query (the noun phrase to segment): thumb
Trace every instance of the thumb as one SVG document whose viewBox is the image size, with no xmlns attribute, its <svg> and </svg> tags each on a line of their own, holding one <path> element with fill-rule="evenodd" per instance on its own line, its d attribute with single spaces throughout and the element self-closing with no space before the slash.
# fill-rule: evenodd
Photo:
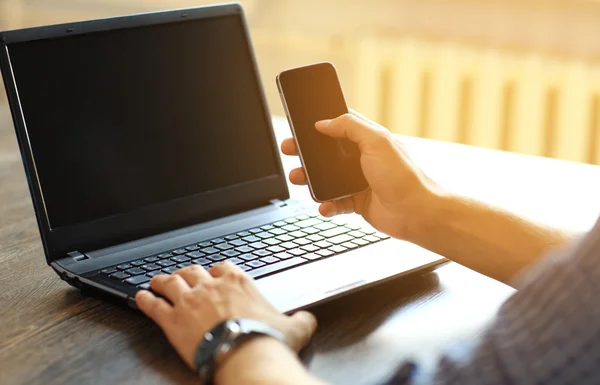
<svg viewBox="0 0 600 385">
<path fill-rule="evenodd" d="M 306 311 L 299 311 L 290 316 L 290 327 L 291 331 L 286 335 L 290 348 L 296 351 L 300 351 L 308 343 L 315 332 L 317 327 L 317 321 L 314 315 Z"/>
<path fill-rule="evenodd" d="M 369 122 L 362 119 L 352 114 L 348 113 L 334 119 L 320 121 L 315 124 L 315 128 L 320 132 L 326 135 L 336 138 L 345 138 L 357 144 L 361 147 L 361 150 L 367 145 L 378 142 L 376 141 L 381 138 L 383 131 Z"/>
</svg>

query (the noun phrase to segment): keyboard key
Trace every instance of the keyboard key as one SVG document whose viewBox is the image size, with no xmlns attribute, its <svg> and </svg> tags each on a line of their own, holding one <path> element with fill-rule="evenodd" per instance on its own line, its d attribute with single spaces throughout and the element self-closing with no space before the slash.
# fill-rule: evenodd
<svg viewBox="0 0 600 385">
<path fill-rule="evenodd" d="M 318 219 L 314 218 L 310 218 L 306 220 L 305 220 L 295 223 L 295 226 L 302 228 L 311 227 L 324 223 Z"/>
<path fill-rule="evenodd" d="M 281 241 L 275 238 L 269 238 L 271 239 L 266 239 L 262 241 L 267 244 L 272 246 L 281 243 Z"/>
<path fill-rule="evenodd" d="M 118 270 L 114 267 L 110 268 L 109 268 L 101 270 L 102 273 L 107 274 L 111 274 L 117 271 Z"/>
<path fill-rule="evenodd" d="M 110 277 L 116 279 L 121 280 L 130 277 L 130 275 L 124 272 L 118 272 L 111 274 Z"/>
<path fill-rule="evenodd" d="M 391 238 L 390 237 L 390 236 L 386 234 L 379 232 L 376 233 L 372 235 L 375 236 L 383 240 Z"/>
<path fill-rule="evenodd" d="M 215 254 L 207 257 L 209 259 L 213 261 L 221 261 L 226 259 L 226 257 L 220 254 Z"/>
<path fill-rule="evenodd" d="M 230 234 L 232 235 L 228 235 L 224 237 L 226 239 L 224 240 L 230 241 L 234 240 L 238 238 L 238 236 L 234 234 Z"/>
<path fill-rule="evenodd" d="M 342 234 L 328 239 L 328 242 L 338 245 L 346 242 L 353 241 L 351 240 L 355 239 L 347 234 Z"/>
<path fill-rule="evenodd" d="M 214 245 L 216 245 L 227 242 L 224 240 L 226 239 L 220 238 L 216 238 L 209 241 Z"/>
<path fill-rule="evenodd" d="M 283 226 L 282 229 L 288 232 L 291 232 L 299 230 L 300 228 L 294 225 L 285 225 L 287 226 Z"/>
<path fill-rule="evenodd" d="M 324 238 L 317 234 L 312 234 L 314 235 L 307 236 L 306 238 L 313 242 L 317 242 L 323 240 Z"/>
<path fill-rule="evenodd" d="M 300 215 L 295 217 L 299 221 L 308 220 L 310 217 L 307 215 Z"/>
<path fill-rule="evenodd" d="M 294 256 L 286 252 L 282 252 L 282 253 L 275 254 L 275 258 L 276 257 L 282 260 L 285 260 L 293 257 Z"/>
<path fill-rule="evenodd" d="M 360 231 L 355 230 L 350 232 L 347 234 L 355 238 L 361 238 L 365 236 L 366 234 Z"/>
<path fill-rule="evenodd" d="M 345 226 L 348 227 L 352 230 L 360 230 L 362 229 L 362 225 L 354 223 L 349 223 Z"/>
<path fill-rule="evenodd" d="M 289 235 L 295 238 L 302 238 L 309 235 L 301 231 L 294 231 L 290 233 L 289 234 Z"/>
<path fill-rule="evenodd" d="M 336 245 L 331 247 L 327 250 L 329 250 L 335 253 L 341 253 L 347 251 L 348 249 L 340 245 Z"/>
<path fill-rule="evenodd" d="M 280 246 L 276 245 L 275 246 L 271 246 L 266 248 L 266 250 L 270 251 L 274 253 L 277 253 L 285 251 L 286 249 Z"/>
<path fill-rule="evenodd" d="M 161 266 L 157 264 L 145 264 L 147 265 L 143 265 L 141 268 L 147 271 L 152 271 L 161 269 Z M 175 258 L 177 258 L 176 256 Z"/>
<path fill-rule="evenodd" d="M 173 254 L 178 255 L 184 254 L 187 253 L 187 250 L 183 249 L 179 249 L 172 251 Z"/>
<path fill-rule="evenodd" d="M 240 258 L 247 261 L 253 260 L 259 257 L 253 254 L 243 254 L 238 257 Z"/>
<path fill-rule="evenodd" d="M 275 227 L 271 225 L 264 225 L 266 226 L 262 226 L 261 229 L 265 231 L 269 231 L 274 229 Z"/>
<path fill-rule="evenodd" d="M 312 244 L 307 245 L 303 246 L 300 248 L 308 252 L 314 252 L 320 250 L 320 248 Z"/>
<path fill-rule="evenodd" d="M 263 249 L 261 250 L 257 250 L 252 253 L 260 257 L 264 257 L 272 254 L 271 252 Z"/>
<path fill-rule="evenodd" d="M 251 277 L 256 278 L 260 277 L 280 271 L 294 266 L 300 265 L 306 262 L 307 260 L 300 257 L 295 257 L 290 259 L 271 264 L 254 270 L 249 271 L 248 273 Z"/>
<path fill-rule="evenodd" d="M 177 271 L 178 269 L 177 267 L 173 266 L 172 267 L 168 267 L 163 269 L 162 271 L 166 273 L 167 274 L 171 274 Z"/>
<path fill-rule="evenodd" d="M 334 253 L 335 252 L 325 249 L 324 249 L 317 251 L 315 254 L 319 255 L 323 257 L 327 257 L 333 255 Z"/>
<path fill-rule="evenodd" d="M 177 256 L 172 258 L 171 259 L 171 260 L 177 262 L 177 263 L 181 263 L 185 262 L 190 261 L 191 258 L 190 258 L 186 256 Z"/>
<path fill-rule="evenodd" d="M 201 265 L 203 266 L 208 265 L 212 263 L 212 261 L 206 258 L 199 258 L 192 261 L 193 264 Z"/>
<path fill-rule="evenodd" d="M 328 222 L 332 221 L 333 218 L 324 217 L 322 216 L 317 217 L 322 221 L 324 222 Z"/>
<path fill-rule="evenodd" d="M 363 237 L 363 239 L 371 243 L 374 243 L 380 241 L 381 239 L 375 236 L 371 235 L 366 235 L 368 236 Z"/>
<path fill-rule="evenodd" d="M 275 229 L 268 231 L 272 234 L 277 235 L 281 235 L 286 233 L 286 231 L 279 228 L 273 228 Z"/>
<path fill-rule="evenodd" d="M 346 227 L 338 227 L 325 231 L 323 231 L 319 234 L 322 236 L 328 238 L 334 237 L 338 235 L 346 233 L 350 231 L 350 229 Z"/>
<path fill-rule="evenodd" d="M 250 253 L 255 250 L 251 247 L 247 246 L 240 246 L 242 247 L 237 247 L 235 250 L 241 253 Z"/>
<path fill-rule="evenodd" d="M 280 245 L 280 246 L 286 249 L 293 249 L 298 247 L 299 245 L 295 243 L 291 242 L 285 242 L 281 244 Z"/>
<path fill-rule="evenodd" d="M 311 243 L 311 241 L 306 238 L 297 238 L 299 239 L 295 239 L 293 242 L 301 246 L 306 245 Z"/>
<path fill-rule="evenodd" d="M 150 290 L 150 283 L 144 283 L 140 285 L 137 287 L 143 290 Z"/>
<path fill-rule="evenodd" d="M 275 263 L 281 261 L 277 258 L 272 256 L 266 256 L 268 257 L 261 258 L 260 261 L 270 264 Z"/>
<path fill-rule="evenodd" d="M 228 250 L 221 253 L 221 254 L 227 257 L 235 257 L 239 255 L 241 253 L 235 250 Z"/>
<path fill-rule="evenodd" d="M 139 275 L 141 276 L 137 276 L 126 279 L 125 282 L 132 285 L 137 285 L 148 282 L 152 279 L 151 278 L 145 275 Z"/>
<path fill-rule="evenodd" d="M 274 237 L 274 235 L 272 233 L 268 232 L 262 232 L 257 234 L 256 235 L 256 236 L 262 239 L 266 239 Z"/>
<path fill-rule="evenodd" d="M 210 247 L 202 249 L 200 251 L 205 254 L 215 254 L 220 252 L 219 250 L 213 247 Z"/>
<path fill-rule="evenodd" d="M 326 223 L 322 223 L 315 226 L 314 227 L 321 231 L 324 231 L 337 227 L 337 226 L 329 222 L 324 222 Z"/>
<path fill-rule="evenodd" d="M 191 251 L 195 251 L 199 249 L 200 247 L 196 245 L 191 245 L 193 246 L 189 246 L 185 248 L 187 250 L 193 252 Z"/>
<path fill-rule="evenodd" d="M 163 254 L 159 254 L 158 257 L 158 258 L 162 259 L 169 258 L 173 255 L 170 253 L 161 253 Z"/>
<path fill-rule="evenodd" d="M 186 263 L 179 264 L 178 263 L 177 268 L 184 268 L 192 265 L 192 263 L 190 262 L 184 262 Z"/>
<path fill-rule="evenodd" d="M 132 265 L 130 264 L 121 264 L 123 265 L 119 265 L 118 264 L 117 269 L 122 270 L 126 270 L 132 267 Z"/>
<path fill-rule="evenodd" d="M 266 265 L 267 264 L 263 262 L 258 260 L 253 260 L 255 261 L 251 261 L 247 263 L 246 264 L 246 265 L 252 267 L 252 268 L 256 268 L 261 267 Z"/>
<path fill-rule="evenodd" d="M 353 249 L 358 247 L 358 245 L 352 242 L 346 242 L 341 245 L 349 249 Z"/>
<path fill-rule="evenodd" d="M 225 260 L 227 261 L 225 262 L 229 262 L 233 264 L 238 265 L 245 263 L 246 262 L 242 259 L 235 257 Z"/>
<path fill-rule="evenodd" d="M 250 236 L 251 234 L 251 233 L 247 231 L 245 231 L 241 232 L 237 233 L 237 234 L 239 237 L 243 237 Z"/>
<path fill-rule="evenodd" d="M 252 234 L 256 234 L 261 232 L 263 231 L 259 228 L 254 228 L 249 230 L 248 231 Z"/>
<path fill-rule="evenodd" d="M 345 226 L 347 223 L 348 222 L 340 217 L 335 217 L 337 218 L 332 218 L 331 223 L 332 223 L 338 226 Z"/>
<path fill-rule="evenodd" d="M 243 240 L 239 239 L 237 239 L 229 242 L 229 244 L 230 244 L 236 247 L 242 246 L 247 244 L 247 242 Z"/>
<path fill-rule="evenodd" d="M 150 257 L 148 257 L 143 260 L 150 263 L 152 263 L 156 262 L 160 260 L 158 257 L 154 256 Z"/>
<path fill-rule="evenodd" d="M 159 265 L 163 267 L 167 267 L 172 266 L 176 264 L 176 262 L 169 260 L 164 260 L 157 262 L 157 265 Z"/>
<path fill-rule="evenodd" d="M 308 234 L 315 234 L 320 232 L 321 231 L 313 227 L 305 227 L 307 228 L 302 228 L 302 231 Z"/>
<path fill-rule="evenodd" d="M 321 215 L 317 212 L 313 212 L 306 214 L 311 218 L 318 217 Z"/>
<path fill-rule="evenodd" d="M 299 221 L 295 218 L 287 218 L 289 219 L 285 219 L 285 223 L 286 222 L 289 224 L 295 223 Z"/>
<path fill-rule="evenodd" d="M 261 249 L 270 246 L 262 242 L 254 242 L 256 243 L 251 243 L 249 246 L 255 249 Z"/>
<path fill-rule="evenodd" d="M 216 248 L 220 250 L 225 250 L 232 249 L 234 246 L 227 243 L 223 243 L 215 245 L 215 249 Z"/>
<path fill-rule="evenodd" d="M 314 245 L 319 247 L 323 249 L 328 248 L 334 245 L 326 241 L 320 241 L 315 243 L 314 244 Z"/>
<path fill-rule="evenodd" d="M 295 238 L 288 235 L 289 234 L 285 234 L 283 235 L 278 236 L 275 238 L 283 242 L 288 242 L 293 240 Z"/>
<path fill-rule="evenodd" d="M 214 262 L 212 263 L 207 267 L 211 268 L 223 262 Z"/>
<path fill-rule="evenodd" d="M 241 270 L 246 271 L 251 270 L 251 267 L 244 265 L 238 265 L 238 266 Z"/>
<path fill-rule="evenodd" d="M 138 267 L 145 264 L 146 262 L 142 260 L 137 260 L 139 261 L 134 261 L 130 263 L 133 266 Z M 158 261 L 158 258 L 157 259 Z"/>
<path fill-rule="evenodd" d="M 191 258 L 197 258 L 205 256 L 205 254 L 199 251 L 195 251 L 188 253 L 185 255 Z"/>
<path fill-rule="evenodd" d="M 204 242 L 198 243 L 198 246 L 202 248 L 212 247 L 212 243 L 208 241 L 206 241 Z"/>
<path fill-rule="evenodd" d="M 293 255 L 296 256 L 300 256 L 307 253 L 306 252 L 306 251 L 299 248 L 295 248 L 297 249 L 292 249 L 287 251 L 288 253 Z"/>
<path fill-rule="evenodd" d="M 320 255 L 312 253 L 309 253 L 302 256 L 302 257 L 306 259 L 314 261 L 322 258 Z"/>
<path fill-rule="evenodd" d="M 245 241 L 250 243 L 257 242 L 261 240 L 261 238 L 259 238 L 253 235 L 250 235 L 252 236 L 248 236 L 243 238 L 241 238 Z"/>
<path fill-rule="evenodd" d="M 152 278 L 159 275 L 165 275 L 165 273 L 160 270 L 155 270 L 157 271 L 154 271 L 147 273 L 148 276 Z"/>
<path fill-rule="evenodd" d="M 273 223 L 273 226 L 278 227 L 282 227 L 287 225 L 287 223 L 283 221 L 280 221 Z"/>
<path fill-rule="evenodd" d="M 352 243 L 354 243 L 360 246 L 364 246 L 369 244 L 369 242 L 361 238 L 357 238 L 352 240 Z"/>
</svg>

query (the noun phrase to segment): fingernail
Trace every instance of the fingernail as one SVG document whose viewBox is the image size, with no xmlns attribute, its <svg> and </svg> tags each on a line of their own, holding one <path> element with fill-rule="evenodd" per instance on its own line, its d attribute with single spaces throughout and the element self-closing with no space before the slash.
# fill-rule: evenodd
<svg viewBox="0 0 600 385">
<path fill-rule="evenodd" d="M 331 122 L 331 120 L 324 120 L 316 122 L 315 127 L 318 129 L 322 129 L 327 127 Z"/>
</svg>

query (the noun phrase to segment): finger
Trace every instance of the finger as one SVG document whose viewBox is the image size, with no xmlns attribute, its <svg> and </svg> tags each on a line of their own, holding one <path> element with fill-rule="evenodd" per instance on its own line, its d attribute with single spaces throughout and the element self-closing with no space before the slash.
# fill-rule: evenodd
<svg viewBox="0 0 600 385">
<path fill-rule="evenodd" d="M 179 270 L 173 274 L 179 275 L 183 278 L 186 283 L 192 288 L 196 286 L 200 283 L 212 279 L 212 277 L 204 267 L 197 265 L 192 265 Z"/>
<path fill-rule="evenodd" d="M 151 281 L 151 288 L 156 292 L 162 295 L 166 298 L 172 303 L 175 304 L 179 302 L 183 294 L 191 289 L 184 279 L 179 275 L 175 274 L 169 275 L 162 275 L 154 277 Z"/>
<path fill-rule="evenodd" d="M 290 340 L 288 342 L 291 348 L 297 351 L 301 350 L 310 340 L 317 328 L 317 321 L 314 315 L 305 311 L 298 311 L 291 316 L 292 327 L 296 332 L 289 336 Z"/>
<path fill-rule="evenodd" d="M 383 128 L 385 131 L 385 128 L 376 122 L 372 120 L 364 115 L 352 109 L 349 109 L 350 114 L 351 114 L 366 122 L 375 126 L 379 128 Z"/>
<path fill-rule="evenodd" d="M 215 278 L 218 278 L 223 276 L 230 272 L 243 272 L 239 267 L 229 262 L 224 262 L 216 265 L 212 267 L 209 271 L 210 275 Z"/>
<path fill-rule="evenodd" d="M 292 156 L 297 156 L 298 152 L 296 144 L 294 139 L 292 138 L 287 138 L 282 142 L 281 146 L 281 150 L 285 155 Z"/>
<path fill-rule="evenodd" d="M 139 309 L 161 327 L 164 327 L 172 315 L 174 308 L 163 299 L 155 296 L 150 292 L 145 290 L 140 290 L 136 295 L 136 303 Z"/>
<path fill-rule="evenodd" d="M 348 113 L 331 120 L 318 121 L 315 125 L 316 129 L 322 133 L 337 138 L 346 138 L 353 142 L 357 143 L 361 147 L 361 151 L 365 146 L 378 142 L 382 138 L 386 131 L 374 125 L 367 122 L 352 114 Z"/>
<path fill-rule="evenodd" d="M 305 172 L 303 168 L 298 168 L 292 170 L 289 175 L 289 179 L 292 184 L 299 185 L 305 185 L 307 184 L 307 180 Z"/>
<path fill-rule="evenodd" d="M 319 210 L 320 214 L 326 217 L 332 217 L 337 215 L 355 213 L 355 206 L 353 198 L 345 198 L 338 201 L 334 201 L 326 202 L 320 205 Z"/>
</svg>

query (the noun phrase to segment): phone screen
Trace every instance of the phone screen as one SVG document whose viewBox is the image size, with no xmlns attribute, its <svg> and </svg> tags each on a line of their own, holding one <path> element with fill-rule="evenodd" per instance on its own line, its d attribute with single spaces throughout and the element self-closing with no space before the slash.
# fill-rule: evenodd
<svg viewBox="0 0 600 385">
<path fill-rule="evenodd" d="M 321 63 L 282 72 L 278 77 L 278 81 L 283 103 L 287 111 L 288 119 L 292 128 L 313 196 L 318 201 L 330 201 L 358 193 L 367 189 L 368 185 L 361 168 L 359 147 L 349 140 L 332 138 L 317 131 L 314 126 L 317 121 L 336 118 L 348 112 L 348 110 L 339 80 L 334 66 L 329 63 Z"/>
</svg>

